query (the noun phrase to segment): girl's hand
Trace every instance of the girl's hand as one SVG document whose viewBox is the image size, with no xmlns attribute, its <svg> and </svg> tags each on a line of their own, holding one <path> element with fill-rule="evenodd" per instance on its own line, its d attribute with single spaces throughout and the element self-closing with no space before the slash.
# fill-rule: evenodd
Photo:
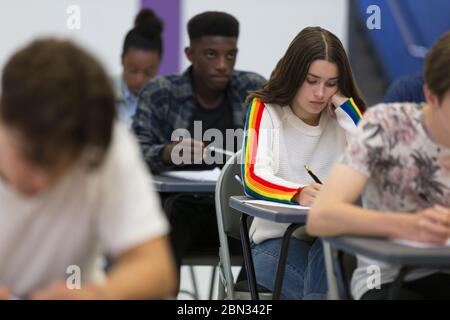
<svg viewBox="0 0 450 320">
<path fill-rule="evenodd" d="M 335 112 L 336 107 L 337 108 L 347 101 L 349 98 L 344 96 L 339 92 L 341 91 L 337 91 L 330 99 L 330 101 L 328 105 L 328 113 L 330 116 L 334 116 Z"/>
<path fill-rule="evenodd" d="M 317 183 L 316 183 L 309 185 L 302 188 L 301 192 L 294 197 L 294 200 L 303 206 L 311 206 L 314 200 L 315 200 L 321 189 L 322 185 Z"/>
</svg>

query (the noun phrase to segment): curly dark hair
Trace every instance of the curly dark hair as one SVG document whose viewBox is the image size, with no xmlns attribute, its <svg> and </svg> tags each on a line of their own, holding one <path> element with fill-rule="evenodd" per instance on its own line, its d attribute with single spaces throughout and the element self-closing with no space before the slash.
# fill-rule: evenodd
<svg viewBox="0 0 450 320">
<path fill-rule="evenodd" d="M 192 40 L 198 39 L 204 36 L 218 36 L 238 38 L 239 32 L 239 23 L 237 19 L 228 13 L 215 11 L 208 11 L 199 14 L 193 17 L 189 20 L 187 28 L 188 28 L 189 39 Z"/>
<path fill-rule="evenodd" d="M 4 68 L 1 82 L 2 92 L 0 103 L 0 119 L 6 126 L 15 130 L 23 138 L 24 144 L 21 150 L 29 161 L 44 168 L 53 168 L 69 155 L 74 161 L 86 151 L 93 166 L 100 164 L 111 141 L 113 123 L 115 118 L 115 104 L 114 93 L 108 77 L 101 65 L 90 55 L 70 41 L 51 39 L 39 39 L 26 46 L 11 57 Z"/>
</svg>

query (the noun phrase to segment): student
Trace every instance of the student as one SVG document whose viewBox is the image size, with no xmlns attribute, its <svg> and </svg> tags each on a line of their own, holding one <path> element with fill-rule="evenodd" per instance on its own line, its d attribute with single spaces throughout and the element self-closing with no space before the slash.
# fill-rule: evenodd
<svg viewBox="0 0 450 320">
<path fill-rule="evenodd" d="M 121 59 L 123 68 L 122 75 L 115 78 L 114 83 L 116 94 L 116 101 L 119 118 L 131 128 L 132 118 L 136 112 L 138 95 L 142 88 L 152 79 L 156 76 L 160 65 L 163 51 L 163 44 L 161 34 L 163 30 L 163 22 L 154 13 L 151 9 L 142 9 L 136 17 L 134 28 L 129 31 L 125 37 Z"/>
<path fill-rule="evenodd" d="M 450 32 L 446 32 L 433 46 L 426 57 L 424 71 L 426 104 L 410 103 L 381 104 L 370 109 L 359 126 L 358 135 L 352 138 L 341 162 L 334 168 L 309 214 L 307 228 L 309 233 L 319 236 L 332 236 L 345 234 L 403 239 L 422 242 L 443 243 L 450 237 L 450 45 Z M 354 271 L 351 287 L 354 299 L 386 299 L 388 291 L 399 270 L 399 266 L 358 256 L 358 268 Z M 406 277 L 406 282 L 401 288 L 399 298 L 403 299 L 414 298 L 449 298 L 450 275 L 441 273 L 437 269 L 421 270 L 412 270 Z M 370 275 L 367 271 L 369 265 L 380 266 L 381 289 L 369 289 L 366 284 Z M 361 194 L 364 208 L 352 204 Z"/>
<path fill-rule="evenodd" d="M 245 98 L 249 91 L 260 88 L 265 81 L 262 77 L 254 73 L 233 70 L 238 50 L 237 45 L 239 30 L 239 23 L 233 16 L 222 12 L 204 12 L 193 17 L 188 24 L 190 46 L 185 49 L 185 53 L 192 65 L 182 74 L 156 78 L 145 87 L 140 96 L 137 112 L 133 124 L 133 128 L 139 140 L 146 161 L 152 171 L 187 169 L 193 170 L 210 169 L 224 163 L 226 159 L 211 164 L 204 161 L 204 133 L 212 129 L 222 135 L 224 144 L 216 146 L 223 148 L 228 144 L 226 130 L 243 128 L 246 111 Z M 213 194 L 199 195 L 174 194 L 167 198 L 164 205 L 172 226 L 171 238 L 178 266 L 187 250 L 200 246 L 218 248 L 219 243 Z M 176 149 L 182 147 L 194 156 L 188 161 L 178 164 Z M 187 136 L 179 142 L 171 139 L 172 135 L 176 129 L 183 129 Z M 193 164 L 197 156 L 200 160 L 198 164 Z M 195 139 L 196 130 L 200 137 Z"/>
<path fill-rule="evenodd" d="M 151 188 L 151 182 L 137 144 L 128 129 L 115 119 L 114 94 L 107 75 L 95 59 L 69 41 L 42 39 L 33 42 L 13 55 L 4 67 L 1 85 L 0 120 L 0 298 L 63 299 L 126 299 L 163 298 L 173 294 L 176 275 L 167 239 L 168 225 L 155 194 Z M 116 259 L 116 264 L 102 280 L 101 268 L 96 263 L 101 253 L 108 253 Z M 81 282 L 81 290 L 67 290 L 66 281 L 73 285 Z"/>
<path fill-rule="evenodd" d="M 249 196 L 266 200 L 310 206 L 321 189 L 321 185 L 313 180 L 303 166 L 310 166 L 320 178 L 324 179 L 333 165 L 344 150 L 347 144 L 348 135 L 355 131 L 365 105 L 357 89 L 344 48 L 338 38 L 328 31 L 319 27 L 308 27 L 301 31 L 291 43 L 285 54 L 278 63 L 267 84 L 260 90 L 252 92 L 247 99 L 250 103 L 245 130 L 246 132 L 243 157 L 243 173 L 245 193 Z M 323 298 L 326 292 L 326 283 L 321 242 L 305 236 L 303 227 L 294 233 L 294 237 L 291 241 L 282 291 L 282 297 L 290 299 L 302 299 Z M 254 260 L 257 282 L 264 287 L 273 290 L 282 237 L 288 225 L 255 218 L 250 229 L 250 234 L 252 241 L 252 255 Z"/>
</svg>

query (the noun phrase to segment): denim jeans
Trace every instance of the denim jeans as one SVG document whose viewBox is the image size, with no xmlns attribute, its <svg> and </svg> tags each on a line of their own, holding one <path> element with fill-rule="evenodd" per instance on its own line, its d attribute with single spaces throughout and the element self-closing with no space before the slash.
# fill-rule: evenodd
<svg viewBox="0 0 450 320">
<path fill-rule="evenodd" d="M 291 238 L 289 245 L 289 252 L 287 257 L 281 296 L 282 299 L 326 299 L 327 289 L 327 285 L 322 244 L 320 240 L 316 239 L 312 244 L 295 238 Z M 257 283 L 273 291 L 281 246 L 282 242 L 281 238 L 267 240 L 259 244 L 251 243 L 252 254 L 255 270 Z"/>
</svg>

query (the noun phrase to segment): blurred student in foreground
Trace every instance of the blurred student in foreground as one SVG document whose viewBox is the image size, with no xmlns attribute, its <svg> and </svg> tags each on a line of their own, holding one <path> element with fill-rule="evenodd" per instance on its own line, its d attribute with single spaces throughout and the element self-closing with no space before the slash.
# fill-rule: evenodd
<svg viewBox="0 0 450 320">
<path fill-rule="evenodd" d="M 43 38 L 33 42 L 13 55 L 3 70 L 0 109 L 0 298 L 20 297 L 34 299 L 128 299 L 165 298 L 173 293 L 176 280 L 172 258 L 167 240 L 168 224 L 160 207 L 158 198 L 151 189 L 151 182 L 137 144 L 125 126 L 115 120 L 114 94 L 107 75 L 94 58 L 70 42 Z M 95 262 L 101 253 L 107 253 L 115 258 L 116 263 L 105 276 Z M 80 276 L 81 286 L 80 290 L 68 290 L 66 282 L 71 275 Z M 69 270 L 79 270 L 78 274 Z"/>
</svg>

